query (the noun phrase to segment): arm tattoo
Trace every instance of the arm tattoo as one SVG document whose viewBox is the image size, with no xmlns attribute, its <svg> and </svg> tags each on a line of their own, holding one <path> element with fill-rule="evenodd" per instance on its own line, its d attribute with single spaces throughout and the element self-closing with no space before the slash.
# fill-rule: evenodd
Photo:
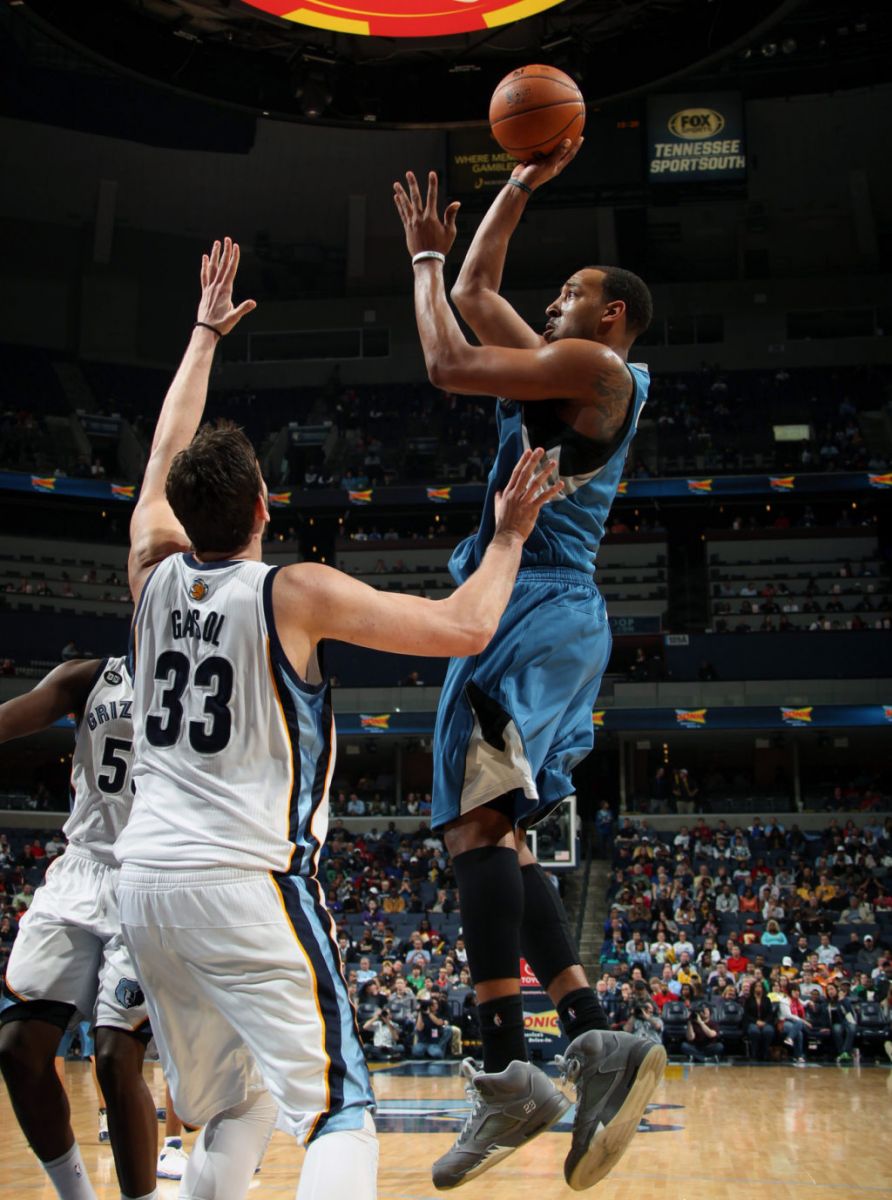
<svg viewBox="0 0 892 1200">
<path fill-rule="evenodd" d="M 626 418 L 632 395 L 632 380 L 627 370 L 624 378 L 620 380 L 614 372 L 609 376 L 597 376 L 593 384 L 594 402 L 593 406 L 599 414 L 601 426 L 601 436 L 607 439 L 611 438 L 621 427 Z"/>
</svg>

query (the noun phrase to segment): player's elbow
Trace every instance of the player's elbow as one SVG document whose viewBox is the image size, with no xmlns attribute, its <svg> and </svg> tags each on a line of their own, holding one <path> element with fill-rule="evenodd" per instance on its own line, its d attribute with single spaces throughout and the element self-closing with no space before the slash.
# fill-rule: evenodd
<svg viewBox="0 0 892 1200">
<path fill-rule="evenodd" d="M 451 651 L 455 657 L 471 657 L 482 653 L 487 647 L 495 634 L 498 623 L 497 621 L 481 617 L 469 623 L 456 633 L 457 643 L 462 648 Z"/>
<path fill-rule="evenodd" d="M 446 351 L 429 357 L 426 364 L 430 383 L 440 390 L 447 392 L 463 392 L 468 390 L 468 364 L 457 355 L 453 355 Z"/>
</svg>

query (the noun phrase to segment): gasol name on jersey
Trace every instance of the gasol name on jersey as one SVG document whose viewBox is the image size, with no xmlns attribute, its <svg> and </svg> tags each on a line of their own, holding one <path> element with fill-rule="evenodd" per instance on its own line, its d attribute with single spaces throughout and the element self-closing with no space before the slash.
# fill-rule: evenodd
<svg viewBox="0 0 892 1200">
<path fill-rule="evenodd" d="M 214 611 L 202 612 L 196 609 L 189 609 L 184 612 L 178 609 L 173 609 L 170 614 L 171 622 L 171 636 L 176 640 L 189 638 L 215 646 L 220 646 L 220 636 L 225 620 L 225 615 Z"/>
</svg>

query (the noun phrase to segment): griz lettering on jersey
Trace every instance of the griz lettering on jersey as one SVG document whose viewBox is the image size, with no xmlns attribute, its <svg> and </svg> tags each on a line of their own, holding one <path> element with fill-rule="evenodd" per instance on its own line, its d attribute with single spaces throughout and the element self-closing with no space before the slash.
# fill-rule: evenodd
<svg viewBox="0 0 892 1200">
<path fill-rule="evenodd" d="M 216 646 L 220 645 L 219 639 L 226 616 L 213 611 L 204 613 L 193 609 L 186 610 L 185 614 L 177 609 L 171 611 L 171 632 L 174 639 L 192 638 Z"/>
<path fill-rule="evenodd" d="M 86 714 L 87 727 L 92 731 L 102 724 L 118 719 L 131 720 L 132 700 L 112 700 L 107 703 L 99 703 Z"/>
</svg>

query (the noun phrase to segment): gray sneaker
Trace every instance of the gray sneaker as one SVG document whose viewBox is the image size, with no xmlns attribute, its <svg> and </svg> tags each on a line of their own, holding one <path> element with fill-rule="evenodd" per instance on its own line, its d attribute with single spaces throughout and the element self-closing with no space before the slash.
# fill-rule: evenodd
<svg viewBox="0 0 892 1200">
<path fill-rule="evenodd" d="M 513 1061 L 503 1072 L 490 1074 L 480 1071 L 473 1059 L 464 1059 L 460 1070 L 466 1081 L 466 1093 L 473 1106 L 455 1143 L 432 1167 L 433 1186 L 441 1190 L 456 1188 L 494 1166 L 514 1151 L 556 1124 L 572 1104 L 540 1069 L 527 1062 Z"/>
<path fill-rule="evenodd" d="M 575 1084 L 577 1098 L 571 1149 L 565 1161 L 564 1172 L 568 1185 L 576 1191 L 586 1190 L 603 1178 L 621 1158 L 637 1129 L 641 1117 L 656 1087 L 662 1078 L 668 1055 L 662 1046 L 630 1034 L 593 1030 L 574 1038 L 563 1057 L 556 1058 L 563 1082 Z"/>
</svg>

